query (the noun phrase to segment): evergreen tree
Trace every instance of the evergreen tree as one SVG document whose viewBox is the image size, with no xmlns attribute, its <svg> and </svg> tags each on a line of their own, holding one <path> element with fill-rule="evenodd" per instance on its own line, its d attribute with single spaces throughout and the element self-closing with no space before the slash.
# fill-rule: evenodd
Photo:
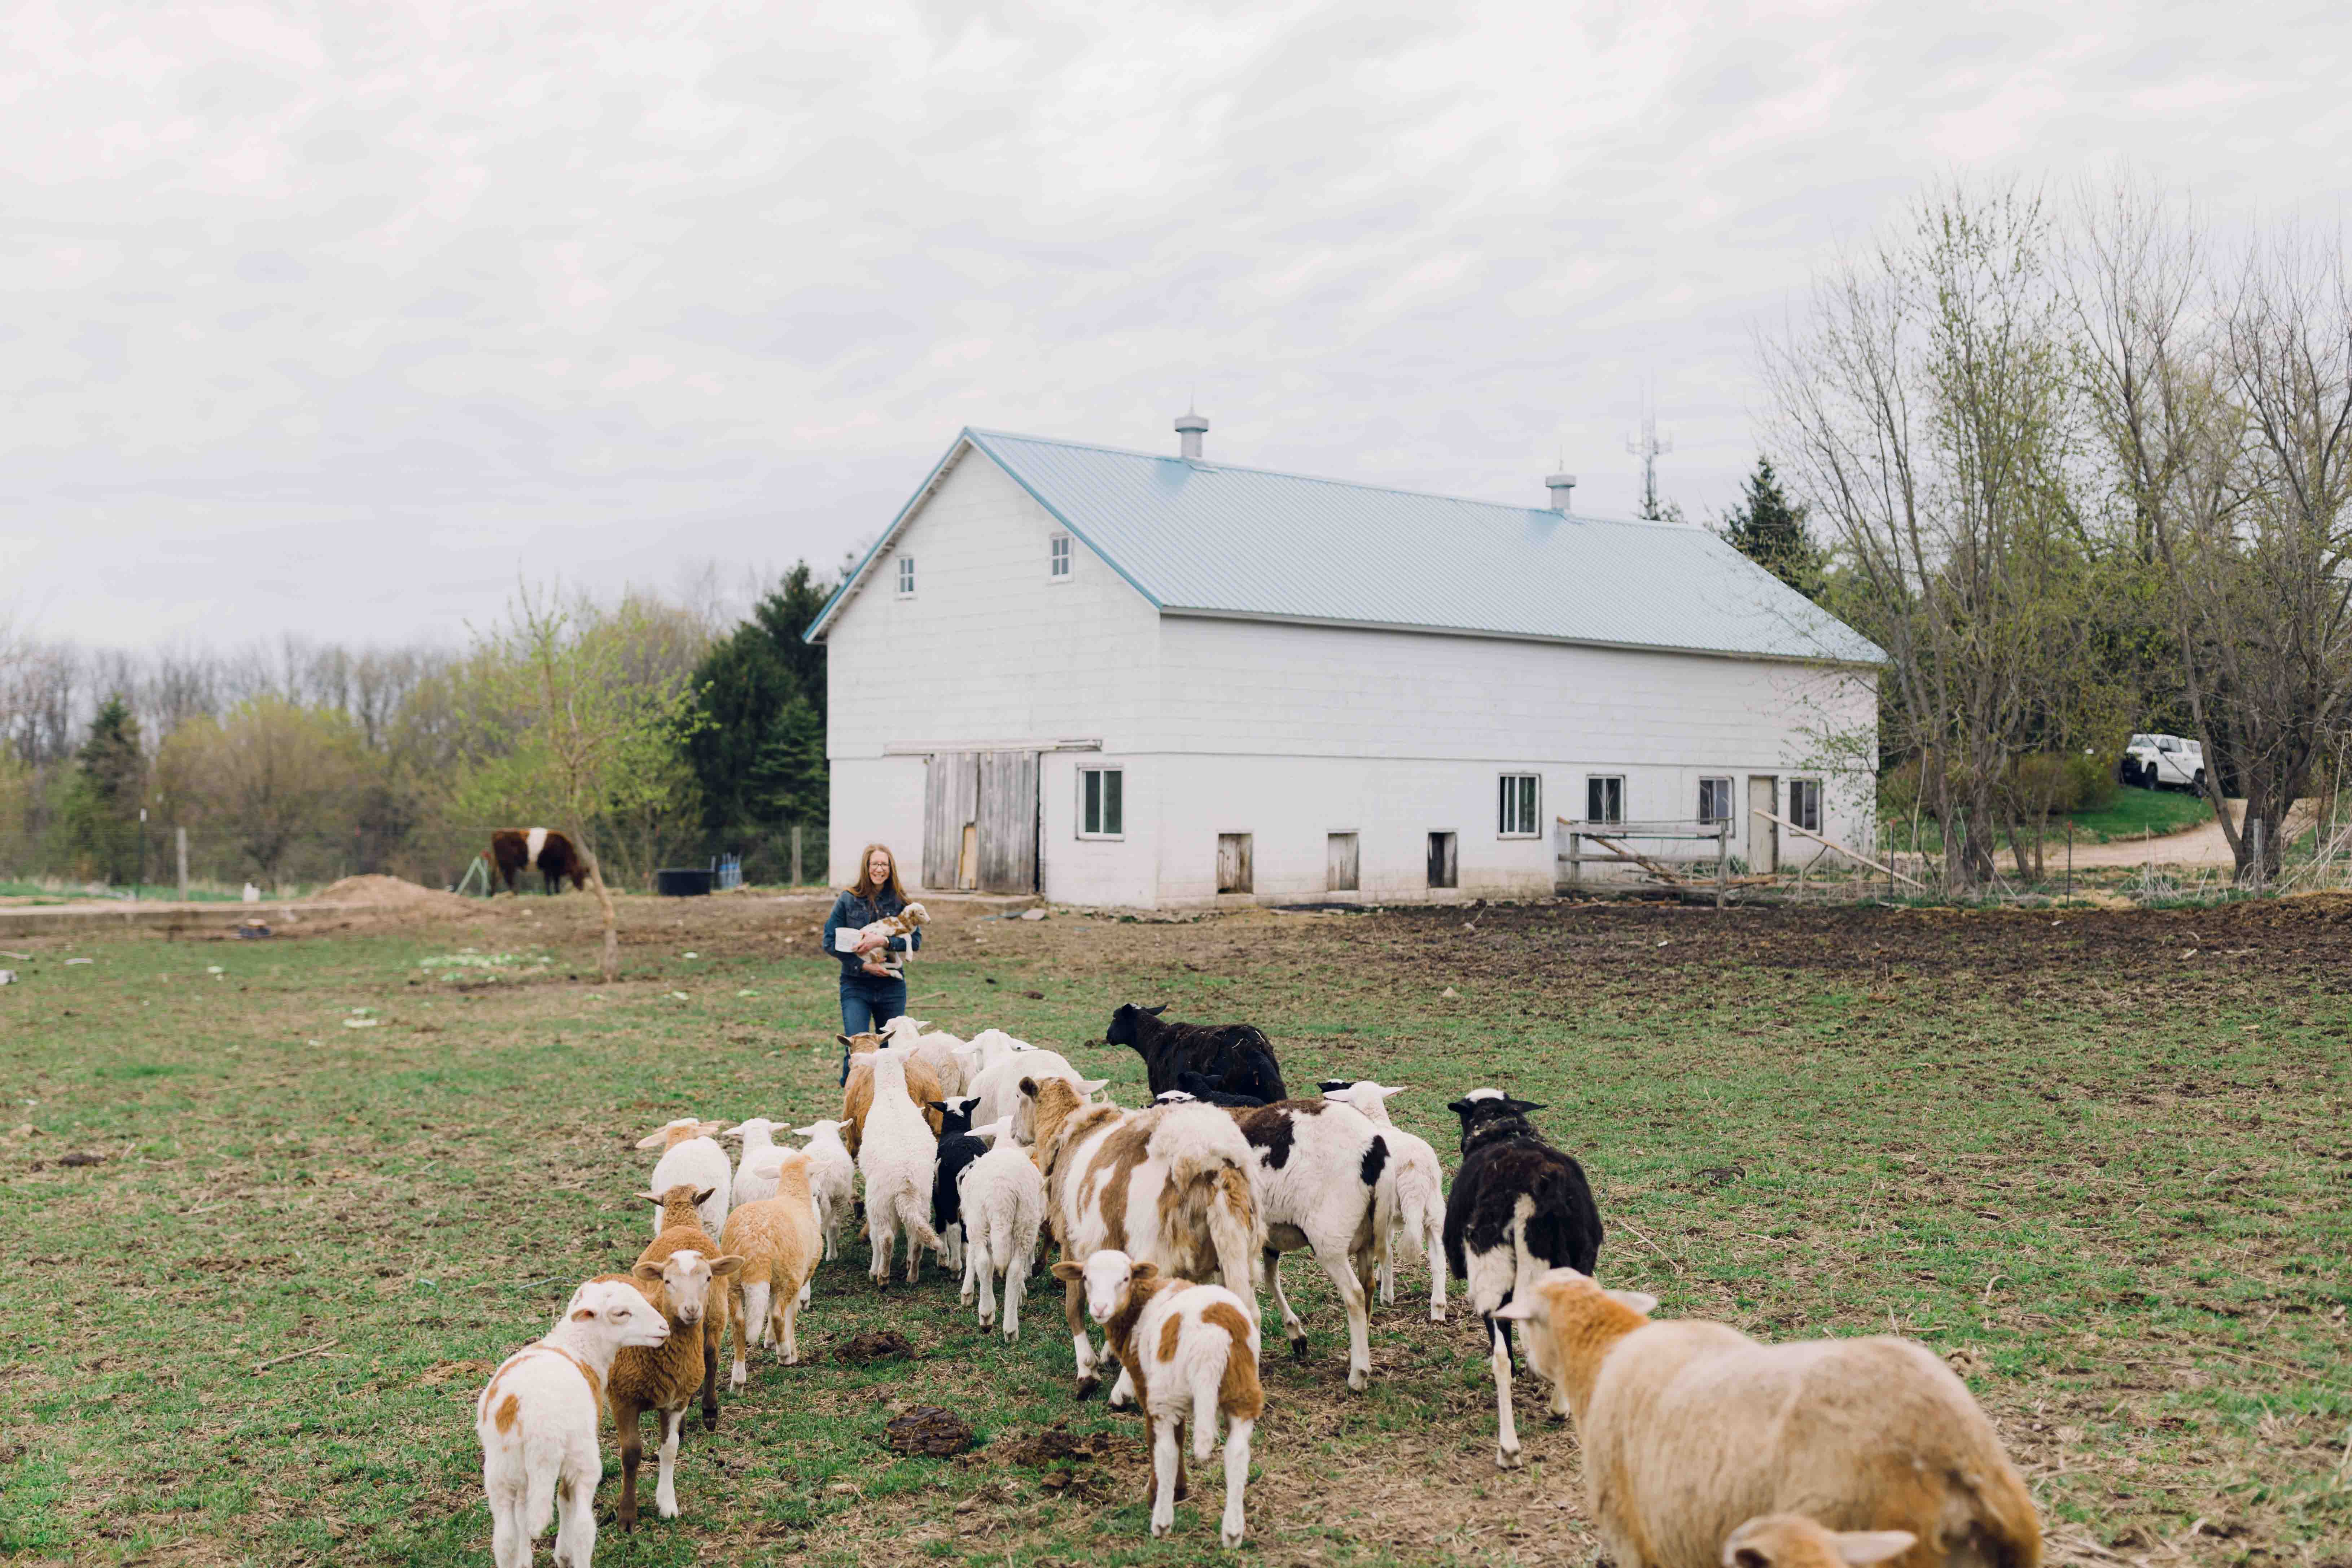
<svg viewBox="0 0 2352 1568">
<path fill-rule="evenodd" d="M 802 639 L 835 587 L 802 561 L 757 605 L 749 620 L 710 648 L 692 679 L 705 721 L 686 741 L 687 758 L 701 789 L 705 829 L 723 848 L 740 848 L 750 858 L 770 850 L 776 863 L 757 868 L 758 878 L 772 876 L 782 864 L 784 837 L 794 824 L 822 826 L 828 810 L 828 777 L 824 756 L 826 701 L 825 649 Z"/>
<path fill-rule="evenodd" d="M 76 860 L 88 874 L 111 883 L 131 881 L 136 877 L 139 858 L 138 814 L 143 798 L 146 769 L 138 721 L 121 693 L 111 693 L 91 721 L 88 736 L 79 751 L 64 814 Z"/>
<path fill-rule="evenodd" d="M 1826 552 L 1813 542 L 1806 527 L 1806 510 L 1787 497 L 1768 458 L 1759 456 L 1740 503 L 1724 514 L 1718 534 L 1738 551 L 1810 599 L 1819 601 L 1825 584 Z"/>
</svg>

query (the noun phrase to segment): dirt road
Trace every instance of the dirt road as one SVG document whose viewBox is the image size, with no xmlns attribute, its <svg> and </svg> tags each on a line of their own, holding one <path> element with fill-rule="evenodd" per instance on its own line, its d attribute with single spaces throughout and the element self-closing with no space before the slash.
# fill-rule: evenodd
<svg viewBox="0 0 2352 1568">
<path fill-rule="evenodd" d="M 2146 840 L 2120 840 L 2105 844 L 2075 843 L 2073 862 L 2077 868 L 2144 865 L 2152 858 L 2158 866 L 2231 868 L 2236 862 L 2220 822 L 2210 821 L 2179 833 Z M 2291 812 L 2287 824 L 2292 833 L 2300 834 L 2311 826 L 2311 807 L 2306 802 Z M 2229 801 L 2233 821 L 2242 819 L 2244 803 L 2241 798 Z M 2048 853 L 2053 867 L 2062 864 L 2064 849 L 2059 846 Z"/>
</svg>

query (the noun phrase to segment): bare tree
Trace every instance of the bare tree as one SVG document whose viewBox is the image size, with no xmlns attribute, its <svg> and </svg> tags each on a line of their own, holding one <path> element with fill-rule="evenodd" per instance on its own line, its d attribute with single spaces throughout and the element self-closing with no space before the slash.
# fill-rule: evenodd
<svg viewBox="0 0 2352 1568">
<path fill-rule="evenodd" d="M 2192 217 L 2148 189 L 2126 184 L 2085 204 L 2077 228 L 2075 295 L 2085 379 L 2116 487 L 2128 499 L 2163 574 L 2189 706 L 2208 759 L 2203 783 L 2245 882 L 2276 876 L 2289 813 L 2352 714 L 2352 301 L 2341 247 L 2292 233 L 2255 240 L 2231 278 L 2216 279 L 2210 247 Z M 2227 791 L 2233 783 L 2245 800 L 2242 816 L 2234 816 Z"/>
</svg>

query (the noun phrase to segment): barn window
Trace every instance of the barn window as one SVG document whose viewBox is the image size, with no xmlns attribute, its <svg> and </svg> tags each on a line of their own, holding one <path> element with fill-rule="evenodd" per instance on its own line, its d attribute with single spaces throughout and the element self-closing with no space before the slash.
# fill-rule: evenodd
<svg viewBox="0 0 2352 1568">
<path fill-rule="evenodd" d="M 1057 533 L 1052 536 L 1049 544 L 1049 581 L 1067 581 L 1071 574 L 1071 541 L 1069 535 Z"/>
<path fill-rule="evenodd" d="M 1791 779 L 1789 785 L 1789 820 L 1798 827 L 1815 832 L 1822 831 L 1822 784 L 1815 780 Z"/>
<path fill-rule="evenodd" d="M 1079 837 L 1116 838 L 1123 836 L 1123 770 L 1117 768 L 1083 768 L 1079 770 L 1081 795 Z"/>
<path fill-rule="evenodd" d="M 1530 837 L 1538 836 L 1539 775 L 1532 773 L 1504 773 L 1499 780 L 1498 834 L 1506 837 Z"/>
<path fill-rule="evenodd" d="M 1704 824 L 1727 822 L 1732 816 L 1731 778 L 1727 777 L 1709 777 L 1699 779 L 1697 820 Z"/>
<path fill-rule="evenodd" d="M 915 562 L 913 556 L 901 554 L 897 561 L 898 596 L 902 598 L 912 597 L 915 593 Z"/>
<path fill-rule="evenodd" d="M 1624 822 L 1624 778 L 1614 774 L 1588 776 L 1587 822 L 1612 824 Z"/>
</svg>

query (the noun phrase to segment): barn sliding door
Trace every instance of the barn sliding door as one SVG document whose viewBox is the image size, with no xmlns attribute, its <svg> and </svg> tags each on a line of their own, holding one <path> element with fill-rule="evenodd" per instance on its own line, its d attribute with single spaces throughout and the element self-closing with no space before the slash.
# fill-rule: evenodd
<svg viewBox="0 0 2352 1568">
<path fill-rule="evenodd" d="M 1038 889 L 1040 757 L 1027 750 L 933 753 L 927 759 L 922 886 L 936 890 L 960 889 L 1012 894 L 1034 892 Z"/>
<path fill-rule="evenodd" d="M 977 753 L 978 884 L 980 890 L 992 893 L 1030 893 L 1038 889 L 1040 755 L 1034 751 L 1001 751 Z"/>
<path fill-rule="evenodd" d="M 940 891 L 976 886 L 976 865 L 967 868 L 966 840 L 978 817 L 979 752 L 945 752 L 929 755 L 926 770 L 922 886 Z"/>
</svg>

